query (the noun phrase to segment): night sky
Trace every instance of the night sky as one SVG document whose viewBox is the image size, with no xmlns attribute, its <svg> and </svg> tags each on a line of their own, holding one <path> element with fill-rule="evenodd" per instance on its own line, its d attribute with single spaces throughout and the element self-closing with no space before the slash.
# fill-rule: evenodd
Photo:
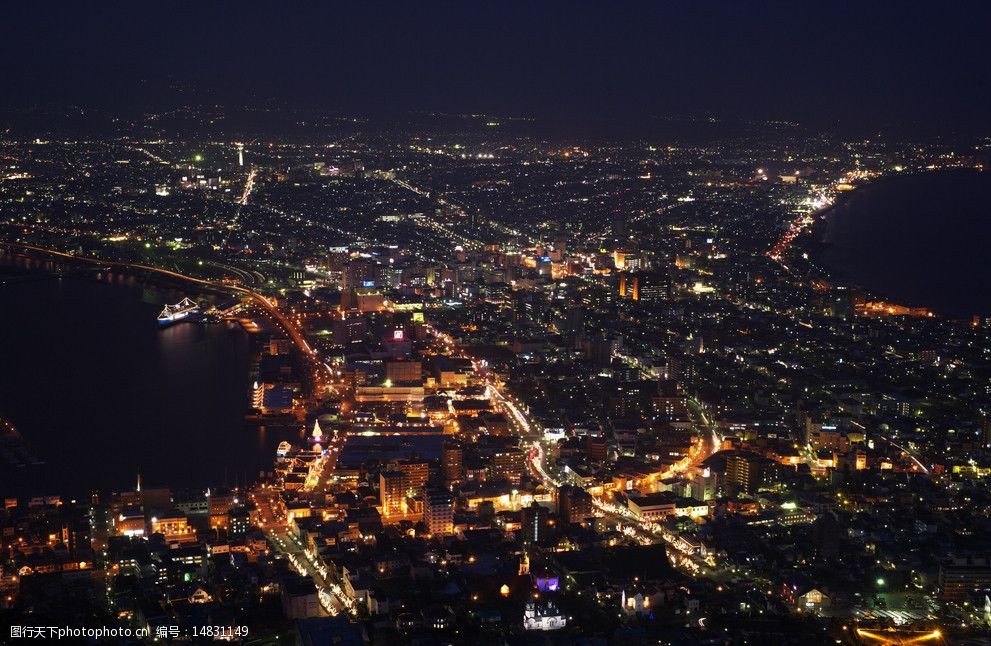
<svg viewBox="0 0 991 646">
<path fill-rule="evenodd" d="M 713 115 L 722 117 L 795 120 L 810 123 L 867 126 L 916 122 L 931 128 L 975 128 L 991 111 L 988 42 L 991 38 L 991 3 L 965 2 L 672 2 L 531 2 L 383 3 L 313 3 L 291 10 L 276 2 L 7 3 L 0 26 L 0 98 L 9 108 L 64 101 L 108 108 L 163 104 L 192 97 L 227 104 L 276 103 L 370 113 L 428 110 L 538 116 L 580 120 L 633 118 L 648 115 Z M 177 85 L 196 90 L 179 96 Z"/>
</svg>

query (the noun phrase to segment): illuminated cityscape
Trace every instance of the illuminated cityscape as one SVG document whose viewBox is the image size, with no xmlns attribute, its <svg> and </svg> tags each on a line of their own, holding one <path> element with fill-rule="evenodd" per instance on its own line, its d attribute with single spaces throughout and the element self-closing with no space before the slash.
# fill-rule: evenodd
<svg viewBox="0 0 991 646">
<path fill-rule="evenodd" d="M 824 83 L 834 100 L 809 89 L 837 62 L 806 50 L 804 64 L 786 62 L 807 20 L 827 20 L 791 7 L 778 16 L 713 2 L 706 8 L 614 7 L 455 9 L 371 18 L 364 9 L 282 16 L 206 8 L 202 22 L 171 44 L 130 42 L 151 10 L 126 11 L 110 26 L 70 9 L 44 20 L 27 9 L 13 11 L 8 48 L 42 49 L 35 36 L 79 24 L 79 32 L 12 75 L 0 114 L 0 357 L 0 639 L 61 638 L 100 643 L 387 644 L 977 644 L 991 640 L 991 297 L 986 255 L 991 144 L 988 70 L 970 51 L 986 49 L 988 15 L 905 15 L 901 31 L 930 38 L 917 53 L 895 33 L 875 36 L 909 58 L 903 70 L 868 91 L 845 68 Z M 830 27 L 829 42 L 879 66 L 893 62 L 860 39 L 875 37 L 874 9 Z M 932 66 L 953 64 L 969 79 L 939 106 L 919 100 L 896 119 L 887 101 L 929 96 Z M 108 39 L 77 61 L 64 58 L 83 33 Z M 699 28 L 718 41 L 719 63 L 694 49 Z M 607 53 L 560 54 L 594 39 Z M 751 80 L 727 78 L 745 63 L 761 63 Z M 423 53 L 390 41 L 405 32 Z M 321 20 L 340 40 L 317 37 Z M 76 80 L 39 78 L 57 69 Z"/>
</svg>

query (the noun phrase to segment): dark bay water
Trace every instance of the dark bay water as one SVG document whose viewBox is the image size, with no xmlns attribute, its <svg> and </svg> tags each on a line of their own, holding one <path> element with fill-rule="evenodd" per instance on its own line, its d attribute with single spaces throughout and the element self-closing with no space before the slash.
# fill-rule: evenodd
<svg viewBox="0 0 991 646">
<path fill-rule="evenodd" d="M 991 314 L 991 173 L 953 170 L 893 178 L 855 191 L 843 197 L 827 215 L 826 222 L 819 225 L 824 245 L 816 253 L 816 258 L 830 270 L 884 298 L 907 305 L 923 306 L 945 315 L 959 317 Z"/>
<path fill-rule="evenodd" d="M 146 486 L 167 485 L 177 489 L 223 484 L 256 476 L 259 469 L 269 467 L 279 438 L 244 424 L 249 363 L 249 342 L 244 333 L 224 326 L 182 323 L 160 330 L 155 320 L 163 302 L 177 302 L 185 293 L 143 285 L 124 275 L 50 278 L 36 272 L 27 275 L 0 264 L 0 416 L 9 419 L 44 465 L 12 468 L 0 462 L 0 495 L 82 495 L 93 489 L 109 490 L 132 486 L 139 470 Z"/>
</svg>

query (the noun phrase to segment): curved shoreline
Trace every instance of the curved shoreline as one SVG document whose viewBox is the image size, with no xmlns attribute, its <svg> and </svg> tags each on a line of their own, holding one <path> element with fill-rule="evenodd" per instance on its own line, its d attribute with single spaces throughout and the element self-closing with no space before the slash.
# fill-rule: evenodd
<svg viewBox="0 0 991 646">
<path fill-rule="evenodd" d="M 27 244 L 4 241 L 0 241 L 0 247 L 16 248 L 90 265 L 116 267 L 120 269 L 145 271 L 160 276 L 213 289 L 222 293 L 227 290 L 250 297 L 271 315 L 308 359 L 315 360 L 314 352 L 299 332 L 289 321 L 264 295 L 249 289 L 234 285 L 228 285 L 179 273 L 171 270 L 138 263 L 130 263 L 77 255 Z"/>
<path fill-rule="evenodd" d="M 18 379 L 9 379 L 0 396 L 1 414 L 19 427 L 25 443 L 40 461 L 16 470 L 8 468 L 0 479 L 0 488 L 11 498 L 37 494 L 81 497 L 91 490 L 111 492 L 133 481 L 135 473 L 142 472 L 148 482 L 186 488 L 221 485 L 226 480 L 221 468 L 252 472 L 266 465 L 267 450 L 257 450 L 256 434 L 246 435 L 243 417 L 248 408 L 252 346 L 250 337 L 239 329 L 195 324 L 159 329 L 154 320 L 161 299 L 174 297 L 175 291 L 116 274 L 110 282 L 92 275 L 65 273 L 70 280 L 51 279 L 18 283 L 0 291 L 0 301 L 8 311 L 1 329 L 13 342 L 2 352 L 7 366 L 18 366 Z M 221 461 L 190 461 L 196 450 L 225 458 Z"/>
<path fill-rule="evenodd" d="M 854 199 L 877 199 L 872 193 L 874 189 L 889 189 L 894 184 L 905 183 L 912 184 L 913 180 L 951 181 L 954 176 L 966 178 L 982 174 L 979 170 L 968 168 L 951 168 L 886 176 L 858 187 L 852 191 L 837 196 L 833 204 L 818 214 L 798 247 L 807 254 L 807 261 L 814 274 L 830 282 L 838 283 L 863 292 L 875 300 L 895 303 L 912 308 L 924 308 L 948 320 L 970 320 L 974 316 L 986 316 L 990 314 L 974 302 L 983 300 L 977 296 L 954 303 L 938 297 L 944 293 L 929 286 L 929 295 L 917 287 L 921 282 L 913 282 L 907 278 L 901 282 L 893 281 L 892 272 L 883 272 L 883 261 L 879 260 L 874 268 L 868 265 L 853 267 L 843 264 L 840 258 L 827 259 L 827 254 L 835 247 L 835 254 L 862 255 L 870 252 L 851 244 L 837 244 L 840 234 L 834 229 L 842 224 L 839 219 L 850 215 L 838 212 L 842 208 L 851 208 Z M 880 206 L 857 207 L 864 211 L 857 216 L 879 218 L 868 225 L 877 228 L 883 227 L 884 218 L 898 217 L 899 203 L 892 201 Z M 905 241 L 866 240 L 881 249 L 886 245 L 904 249 Z M 892 267 L 915 267 L 910 258 L 892 260 Z M 920 227 L 916 219 L 923 216 L 921 212 L 907 211 L 908 222 Z M 931 225 L 934 235 L 938 235 L 940 222 L 935 220 Z M 957 276 L 948 276 L 942 279 L 950 285 L 957 280 Z M 903 251 L 902 255 L 910 256 L 909 251 Z M 943 250 L 943 258 L 949 253 Z M 848 239 L 854 234 L 847 233 Z M 861 231 L 859 235 L 868 235 Z"/>
</svg>

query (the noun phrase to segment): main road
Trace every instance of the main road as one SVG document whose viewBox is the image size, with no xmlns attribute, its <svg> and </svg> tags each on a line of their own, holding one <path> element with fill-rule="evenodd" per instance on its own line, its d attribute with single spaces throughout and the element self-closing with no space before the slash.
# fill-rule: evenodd
<svg viewBox="0 0 991 646">
<path fill-rule="evenodd" d="M 348 598 L 339 584 L 332 580 L 330 571 L 325 564 L 307 550 L 306 546 L 289 529 L 289 516 L 279 489 L 263 484 L 251 490 L 249 496 L 255 507 L 251 521 L 264 532 L 269 544 L 279 553 L 284 555 L 299 574 L 310 578 L 316 586 L 321 607 L 328 615 L 336 615 L 342 612 L 355 612 L 354 602 Z"/>
<path fill-rule="evenodd" d="M 555 477 L 548 469 L 544 444 L 545 440 L 536 424 L 530 419 L 528 414 L 511 396 L 502 393 L 500 380 L 487 372 L 482 376 L 482 364 L 473 360 L 474 371 L 485 380 L 490 394 L 498 409 L 505 413 L 511 426 L 520 437 L 522 443 L 529 448 L 527 463 L 532 474 L 550 491 L 569 483 L 584 488 L 583 484 L 571 474 L 562 473 Z M 594 505 L 603 516 L 610 519 L 628 535 L 642 544 L 651 544 L 662 541 L 680 555 L 672 560 L 691 575 L 702 573 L 712 575 L 719 574 L 697 555 L 687 553 L 674 536 L 667 532 L 662 525 L 636 516 L 627 508 L 592 495 Z M 702 424 L 696 423 L 700 432 L 684 458 L 667 469 L 665 478 L 693 471 L 700 467 L 701 463 L 719 448 L 721 441 L 713 425 L 703 412 L 699 415 Z M 460 345 L 452 336 L 431 326 L 431 331 L 447 351 L 464 355 Z"/>
</svg>

